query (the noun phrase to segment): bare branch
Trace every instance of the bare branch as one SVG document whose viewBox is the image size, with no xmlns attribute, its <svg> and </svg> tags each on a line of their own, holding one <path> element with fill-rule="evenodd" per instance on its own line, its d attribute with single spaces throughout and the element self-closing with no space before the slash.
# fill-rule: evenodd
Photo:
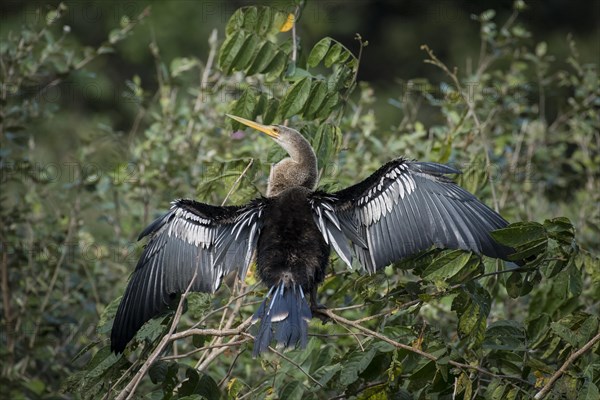
<svg viewBox="0 0 600 400">
<path fill-rule="evenodd" d="M 320 313 L 327 316 L 338 323 L 350 326 L 370 336 L 378 339 L 399 348 L 412 352 L 432 361 L 437 362 L 438 358 L 432 354 L 408 345 L 393 340 L 377 332 L 371 330 L 354 321 L 342 317 L 335 314 L 329 310 L 319 310 Z M 464 370 L 474 370 L 480 373 L 497 378 L 504 379 L 515 380 L 527 385 L 532 386 L 529 382 L 515 376 L 501 375 L 493 373 L 483 368 L 450 360 L 448 364 L 455 366 Z"/>
<path fill-rule="evenodd" d="M 558 371 L 555 372 L 550 379 L 546 384 L 533 398 L 537 400 L 543 399 L 546 395 L 547 396 L 552 387 L 557 380 L 566 372 L 569 367 L 576 359 L 580 357 L 594 346 L 600 339 L 600 333 L 599 333 L 594 337 L 580 349 L 572 354 L 563 364 Z"/>
<path fill-rule="evenodd" d="M 307 372 L 297 363 L 293 360 L 288 357 L 284 354 L 273 347 L 269 345 L 269 349 L 276 354 L 290 363 L 296 367 L 306 376 L 314 383 L 316 383 L 319 387 L 323 387 L 323 386 L 319 381 L 314 378 Z"/>
<path fill-rule="evenodd" d="M 181 297 L 172 322 L 168 332 L 161 340 L 157 346 L 130 382 L 116 398 L 118 400 L 131 399 L 142 379 L 154 362 L 172 339 L 173 333 L 175 330 L 183 312 L 183 306 L 197 275 L 197 271 L 196 270 L 185 291 Z"/>
</svg>

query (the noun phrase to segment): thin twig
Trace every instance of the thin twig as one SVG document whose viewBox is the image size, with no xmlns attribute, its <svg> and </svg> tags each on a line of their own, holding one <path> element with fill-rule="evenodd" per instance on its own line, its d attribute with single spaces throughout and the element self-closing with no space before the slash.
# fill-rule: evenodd
<svg viewBox="0 0 600 400">
<path fill-rule="evenodd" d="M 64 263 L 69 252 L 69 245 L 77 227 L 80 210 L 80 198 L 79 187 L 69 219 L 67 231 L 62 246 L 62 252 L 53 272 L 49 285 L 42 302 L 38 316 L 34 325 L 33 330 L 29 343 L 29 348 L 33 348 L 40 327 L 44 316 L 44 312 L 47 306 L 56 283 L 63 264 Z"/>
<path fill-rule="evenodd" d="M 224 206 L 227 201 L 229 197 L 237 187 L 242 178 L 244 177 L 246 173 L 252 165 L 255 159 L 251 158 L 249 162 L 245 168 L 242 172 L 238 177 L 229 190 L 227 194 L 221 204 L 221 206 Z M 246 277 L 242 277 L 242 279 L 244 278 Z"/>
<path fill-rule="evenodd" d="M 172 322 L 168 332 L 161 340 L 157 346 L 130 382 L 115 399 L 118 400 L 131 399 L 142 379 L 155 361 L 172 339 L 175 330 L 183 312 L 183 306 L 192 286 L 196 279 L 197 275 L 197 271 L 195 271 L 184 293 L 182 294 Z"/>
<path fill-rule="evenodd" d="M 194 354 L 202 351 L 211 350 L 215 348 L 228 347 L 238 346 L 247 342 L 251 339 L 249 338 L 245 338 L 237 341 L 233 341 L 225 343 L 219 343 L 214 345 L 210 345 L 195 349 L 186 353 L 169 356 L 165 356 L 160 358 L 161 361 L 166 361 L 184 358 L 186 358 Z"/>
<path fill-rule="evenodd" d="M 319 387 L 323 387 L 323 385 L 317 380 L 313 377 L 307 372 L 297 363 L 293 360 L 288 357 L 283 353 L 271 346 L 269 346 L 269 349 L 273 352 L 293 365 L 297 368 L 314 383 L 316 383 Z"/>
<path fill-rule="evenodd" d="M 600 339 L 600 333 L 599 333 L 588 342 L 580 349 L 572 354 L 563 364 L 558 371 L 555 372 L 550 379 L 546 384 L 534 397 L 534 399 L 539 400 L 544 398 L 549 392 L 556 381 L 566 372 L 569 367 L 576 359 L 580 357 L 594 346 Z"/>
<path fill-rule="evenodd" d="M 419 355 L 433 362 L 437 362 L 438 358 L 432 354 L 408 345 L 398 342 L 379 333 L 371 330 L 351 320 L 342 317 L 335 314 L 329 310 L 319 310 L 320 313 L 327 316 L 338 323 L 350 326 L 370 336 L 390 344 L 394 346 L 411 352 Z M 451 360 L 447 363 L 464 370 L 474 370 L 482 374 L 488 375 L 497 378 L 515 380 L 527 385 L 531 386 L 531 383 L 516 376 L 504 375 L 496 374 L 485 369 L 477 366 L 462 363 Z"/>
</svg>

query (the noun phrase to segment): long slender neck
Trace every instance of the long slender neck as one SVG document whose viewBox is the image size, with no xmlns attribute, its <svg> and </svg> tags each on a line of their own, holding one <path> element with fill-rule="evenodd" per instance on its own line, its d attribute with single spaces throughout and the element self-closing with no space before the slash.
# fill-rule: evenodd
<svg viewBox="0 0 600 400">
<path fill-rule="evenodd" d="M 309 172 L 316 178 L 317 174 L 317 157 L 309 142 L 300 134 L 294 131 L 290 133 L 290 142 L 281 143 L 281 145 L 286 151 L 294 162 L 298 164 L 298 167 Z"/>
<path fill-rule="evenodd" d="M 316 185 L 318 172 L 316 156 L 308 141 L 298 133 L 294 131 L 287 133 L 287 140 L 278 142 L 291 157 L 282 160 L 272 167 L 267 192 L 267 196 L 271 197 L 277 195 L 286 189 L 293 187 L 301 186 L 313 191 Z"/>
</svg>

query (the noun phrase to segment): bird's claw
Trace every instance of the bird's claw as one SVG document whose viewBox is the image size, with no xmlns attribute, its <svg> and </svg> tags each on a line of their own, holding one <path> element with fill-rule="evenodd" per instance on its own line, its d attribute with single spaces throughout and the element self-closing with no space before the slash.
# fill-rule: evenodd
<svg viewBox="0 0 600 400">
<path fill-rule="evenodd" d="M 321 304 L 316 303 L 318 304 L 315 304 L 311 305 L 311 311 L 313 315 L 313 317 L 319 318 L 322 322 L 322 324 L 325 324 L 331 319 L 322 311 L 327 310 L 327 307 Z"/>
</svg>

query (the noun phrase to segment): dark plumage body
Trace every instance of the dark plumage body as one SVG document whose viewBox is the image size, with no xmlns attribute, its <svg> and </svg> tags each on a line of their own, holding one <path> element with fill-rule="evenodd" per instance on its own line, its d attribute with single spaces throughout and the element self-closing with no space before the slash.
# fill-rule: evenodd
<svg viewBox="0 0 600 400">
<path fill-rule="evenodd" d="M 261 279 L 269 288 L 280 283 L 280 280 L 288 278 L 301 285 L 305 293 L 309 293 L 323 281 L 329 260 L 330 248 L 323 238 L 314 221 L 307 196 L 311 192 L 301 187 L 288 189 L 269 201 L 265 209 L 265 215 L 264 226 L 258 239 L 257 264 L 257 270 Z"/>
<path fill-rule="evenodd" d="M 317 176 L 317 159 L 309 143 L 299 132 L 281 125 L 266 126 L 234 116 L 229 116 L 240 122 L 268 134 L 291 155 L 272 167 L 266 198 L 259 198 L 240 206 L 219 207 L 188 200 L 176 200 L 169 211 L 147 227 L 140 236 L 150 238 L 130 280 L 116 314 L 111 335 L 111 349 L 121 353 L 143 324 L 162 310 L 176 293 L 182 293 L 192 282 L 191 291 L 213 292 L 218 289 L 225 275 L 235 270 L 242 280 L 256 257 L 257 272 L 268 291 L 254 318 L 261 321 L 255 336 L 254 355 L 267 351 L 272 341 L 283 347 L 305 346 L 308 338 L 308 323 L 317 304 L 317 286 L 324 281 L 331 247 L 348 267 L 372 273 L 396 261 L 432 247 L 461 249 L 506 260 L 513 250 L 495 242 L 488 233 L 509 224 L 502 217 L 446 176 L 461 172 L 443 164 L 410 161 L 400 158 L 388 162 L 363 181 L 334 193 L 315 191 Z"/>
</svg>

